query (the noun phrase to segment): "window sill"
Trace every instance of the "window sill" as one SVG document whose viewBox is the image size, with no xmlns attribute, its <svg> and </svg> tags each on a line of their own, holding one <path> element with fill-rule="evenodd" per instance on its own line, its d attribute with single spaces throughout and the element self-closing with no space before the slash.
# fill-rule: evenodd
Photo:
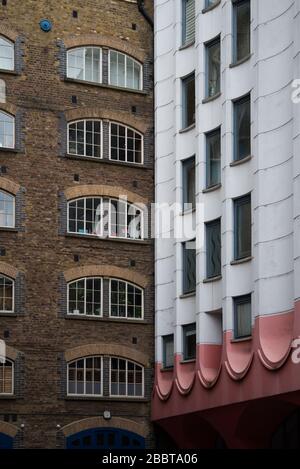
<svg viewBox="0 0 300 469">
<path fill-rule="evenodd" d="M 240 166 L 239 165 L 249 162 L 252 158 L 252 155 L 248 155 L 248 156 L 243 158 L 239 160 L 232 161 L 230 164 L 230 167 Z"/>
<path fill-rule="evenodd" d="M 183 216 L 191 214 L 196 212 L 196 208 L 191 208 L 193 209 L 182 210 L 184 211 L 180 212 L 180 215 Z"/>
<path fill-rule="evenodd" d="M 99 237 L 96 235 L 90 235 L 71 233 L 65 233 L 64 237 L 70 238 L 74 238 L 88 240 L 95 240 L 109 242 L 117 242 L 133 244 L 140 245 L 147 245 L 151 244 L 151 240 L 137 240 L 125 238 L 115 238 L 103 237 Z"/>
<path fill-rule="evenodd" d="M 144 164 L 133 163 L 129 162 L 123 162 L 115 160 L 111 160 L 106 158 L 99 158 L 80 156 L 70 154 L 66 154 L 65 157 L 66 158 L 71 160 L 86 161 L 95 163 L 115 165 L 141 169 L 148 170 L 153 168 L 146 167 Z"/>
<path fill-rule="evenodd" d="M 230 342 L 233 343 L 240 343 L 252 341 L 252 336 L 248 336 L 250 337 L 241 338 L 233 339 L 232 338 Z"/>
<path fill-rule="evenodd" d="M 169 366 L 171 367 L 164 367 L 160 368 L 160 372 L 165 373 L 173 372 L 174 370 L 174 366 Z"/>
<path fill-rule="evenodd" d="M 222 0 L 218 0 L 217 2 L 207 7 L 202 10 L 202 14 L 208 13 L 209 12 L 213 10 L 220 5 L 221 1 Z"/>
<path fill-rule="evenodd" d="M 222 280 L 222 275 L 220 275 L 213 277 L 204 279 L 203 282 L 205 284 L 213 283 L 218 281 Z"/>
<path fill-rule="evenodd" d="M 204 194 L 209 193 L 219 190 L 222 186 L 221 182 L 220 184 L 219 182 L 218 184 L 208 187 L 201 192 Z"/>
<path fill-rule="evenodd" d="M 16 149 L 17 148 L 4 147 L 0 147 L 0 152 L 5 152 L 16 153 L 20 153 L 20 150 Z"/>
<path fill-rule="evenodd" d="M 229 66 L 229 68 L 234 68 L 239 66 L 240 65 L 241 65 L 246 62 L 249 61 L 252 56 L 252 53 L 249 54 L 242 59 L 239 60 L 239 61 L 231 63 Z"/>
<path fill-rule="evenodd" d="M 231 263 L 229 264 L 233 265 L 231 266 L 238 265 L 250 262 L 253 260 L 253 256 L 248 256 L 248 257 L 236 260 L 231 261 Z"/>
<path fill-rule="evenodd" d="M 195 129 L 196 125 L 194 122 L 193 124 L 189 125 L 189 126 L 184 128 L 180 130 L 179 129 L 179 134 L 182 134 L 188 132 L 193 129 Z"/>
<path fill-rule="evenodd" d="M 116 402 L 137 402 L 148 403 L 149 399 L 142 397 L 120 397 L 98 396 L 79 396 L 73 395 L 75 396 L 66 396 L 64 399 L 67 401 L 95 401 Z"/>
<path fill-rule="evenodd" d="M 3 232 L 7 232 L 18 233 L 18 229 L 14 228 L 4 227 L 0 227 L 0 231 Z"/>
<path fill-rule="evenodd" d="M 112 85 L 101 83 L 92 82 L 84 80 L 80 80 L 67 77 L 65 77 L 63 81 L 73 83 L 83 84 L 87 86 L 92 86 L 96 87 L 103 88 L 125 92 L 133 93 L 141 95 L 145 95 L 149 94 L 147 92 L 143 90 L 139 90 L 128 88 L 120 87 Z"/>
<path fill-rule="evenodd" d="M 222 93 L 220 92 L 218 92 L 218 93 L 210 97 L 207 97 L 202 100 L 202 104 L 206 104 L 212 102 L 216 100 L 220 97 Z"/>
<path fill-rule="evenodd" d="M 185 364 L 196 363 L 196 359 L 195 358 L 193 359 L 188 359 L 180 361 L 180 364 L 184 365 Z"/>
<path fill-rule="evenodd" d="M 103 317 L 104 316 L 96 317 L 91 316 L 77 315 L 68 314 L 63 317 L 68 320 L 85 321 L 94 321 L 105 322 L 127 324 L 137 324 L 146 325 L 150 324 L 152 323 L 146 321 L 143 319 L 127 319 L 123 318 Z M 0 315 L 1 317 L 1 312 Z"/>
<path fill-rule="evenodd" d="M 6 74 L 14 76 L 19 76 L 20 74 L 14 70 L 8 70 L 0 68 L 0 73 L 2 74 Z"/>
<path fill-rule="evenodd" d="M 196 291 L 194 291 L 192 292 L 186 293 L 179 296 L 180 299 L 184 299 L 192 297 L 195 297 L 196 295 Z"/>
<path fill-rule="evenodd" d="M 178 50 L 181 51 L 185 50 L 186 49 L 190 48 L 190 47 L 195 45 L 195 40 L 191 41 L 191 42 L 181 45 Z"/>
<path fill-rule="evenodd" d="M 18 316 L 18 314 L 14 312 L 0 312 L 0 317 L 10 317 L 14 318 Z"/>
<path fill-rule="evenodd" d="M 17 399 L 15 395 L 0 395 L 0 400 L 15 400 Z"/>
</svg>

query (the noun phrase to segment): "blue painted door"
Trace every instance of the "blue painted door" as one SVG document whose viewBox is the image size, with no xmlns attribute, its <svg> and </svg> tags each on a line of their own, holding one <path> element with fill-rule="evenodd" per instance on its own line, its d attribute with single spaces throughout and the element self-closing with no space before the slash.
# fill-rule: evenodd
<svg viewBox="0 0 300 469">
<path fill-rule="evenodd" d="M 13 438 L 3 433 L 0 433 L 0 449 L 12 449 L 13 447 Z"/>
<path fill-rule="evenodd" d="M 125 430 L 113 428 L 97 428 L 95 429 L 90 429 L 71 435 L 67 439 L 67 449 L 145 449 L 145 439 L 139 435 Z"/>
</svg>

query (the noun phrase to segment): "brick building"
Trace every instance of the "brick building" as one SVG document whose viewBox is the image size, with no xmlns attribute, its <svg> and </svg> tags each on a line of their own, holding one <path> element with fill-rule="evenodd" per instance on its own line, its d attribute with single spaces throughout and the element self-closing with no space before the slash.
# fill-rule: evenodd
<svg viewBox="0 0 300 469">
<path fill-rule="evenodd" d="M 153 355 L 153 244 L 142 231 L 147 216 L 143 208 L 151 203 L 153 196 L 153 59 L 151 19 L 152 1 L 116 0 L 59 1 L 7 0 L 0 4 L 0 337 L 6 344 L 6 362 L 0 365 L 0 447 L 49 448 L 134 447 L 151 446 L 151 429 L 149 421 Z M 139 220 L 134 229 L 130 229 L 130 221 Z M 128 199 L 117 205 L 120 194 Z"/>
</svg>

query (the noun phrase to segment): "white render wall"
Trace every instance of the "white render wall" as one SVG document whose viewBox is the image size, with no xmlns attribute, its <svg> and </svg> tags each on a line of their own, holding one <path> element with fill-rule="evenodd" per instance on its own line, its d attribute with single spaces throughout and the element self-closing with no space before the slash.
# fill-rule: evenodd
<svg viewBox="0 0 300 469">
<path fill-rule="evenodd" d="M 232 0 L 222 0 L 220 6 L 202 15 L 205 0 L 196 0 L 196 44 L 181 50 L 181 0 L 155 0 L 155 39 L 156 203 L 182 203 L 181 160 L 196 155 L 197 202 L 204 205 L 204 222 L 221 217 L 222 245 L 222 280 L 212 283 L 203 283 L 206 273 L 205 246 L 199 248 L 197 254 L 197 293 L 195 297 L 181 298 L 182 278 L 181 240 L 156 239 L 156 360 L 162 361 L 161 335 L 175 333 L 175 352 L 182 352 L 181 325 L 197 321 L 197 343 L 222 343 L 222 332 L 233 329 L 233 310 L 232 297 L 253 292 L 253 323 L 256 316 L 278 314 L 294 308 L 294 301 L 300 297 L 300 104 L 292 104 L 292 81 L 300 77 L 300 0 L 251 0 L 251 26 L 252 58 L 234 69 L 229 67 L 232 60 Z M 233 258 L 233 198 L 244 195 L 252 191 L 253 261 L 239 265 L 230 265 Z M 233 125 L 232 100 L 251 92 L 252 122 L 252 160 L 236 167 L 229 166 L 233 159 Z M 221 124 L 222 146 L 222 188 L 204 195 L 206 167 L 205 158 L 205 132 L 215 129 Z M 205 52 L 203 44 L 217 36 L 221 33 L 221 97 L 209 103 L 203 104 L 205 85 Z M 180 133 L 182 117 L 181 78 L 196 70 L 196 127 L 188 132 Z M 183 217 L 196 217 L 197 226 L 203 227 L 202 211 L 199 207 L 195 213 Z M 223 327 L 219 316 L 210 312 L 223 309 Z"/>
</svg>

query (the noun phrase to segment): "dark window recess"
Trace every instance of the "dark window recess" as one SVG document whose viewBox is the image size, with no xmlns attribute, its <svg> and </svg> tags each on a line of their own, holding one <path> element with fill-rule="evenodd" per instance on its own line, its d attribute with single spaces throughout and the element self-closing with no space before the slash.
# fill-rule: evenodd
<svg viewBox="0 0 300 469">
<path fill-rule="evenodd" d="M 2 0 L 2 5 L 5 6 L 7 5 L 7 0 Z"/>
<path fill-rule="evenodd" d="M 234 202 L 234 224 L 235 256 L 235 260 L 239 260 L 245 258 L 250 257 L 251 255 L 252 234 L 251 223 L 251 197 L 252 196 L 248 195 L 237 199 Z"/>
<path fill-rule="evenodd" d="M 132 23 L 132 30 L 137 30 L 137 25 L 134 23 Z"/>
<path fill-rule="evenodd" d="M 77 104 L 77 96 L 73 95 L 72 94 L 71 102 L 72 100 L 72 104 Z"/>
<path fill-rule="evenodd" d="M 136 337 L 133 337 L 132 340 L 132 344 L 135 344 L 136 346 L 137 342 L 138 342 Z"/>
<path fill-rule="evenodd" d="M 212 97 L 216 95 L 220 92 L 220 73 L 221 69 L 220 68 L 221 64 L 220 49 L 220 38 L 218 38 L 211 42 L 206 45 L 206 55 L 207 53 L 206 60 L 207 66 L 206 81 L 207 79 L 206 86 L 206 95 L 208 98 Z"/>
<path fill-rule="evenodd" d="M 182 80 L 182 86 L 183 108 L 183 117 L 182 115 L 183 123 L 183 128 L 187 128 L 195 123 L 195 75 L 194 73 L 189 76 L 183 79 Z"/>
<path fill-rule="evenodd" d="M 10 336 L 10 331 L 9 330 L 5 330 L 4 333 L 4 338 L 9 338 Z"/>
<path fill-rule="evenodd" d="M 2 166 L 0 167 L 0 171 L 2 174 L 6 174 L 7 172 L 7 167 L 6 166 Z"/>
<path fill-rule="evenodd" d="M 131 267 L 135 267 L 136 265 L 136 261 L 135 260 L 131 260 L 130 259 L 129 264 Z"/>
<path fill-rule="evenodd" d="M 174 336 L 175 335 L 171 334 L 162 337 L 163 345 L 163 367 L 166 368 L 170 368 L 174 366 Z"/>
<path fill-rule="evenodd" d="M 77 254 L 75 254 L 74 257 L 74 262 L 79 262 L 80 260 L 80 256 Z"/>
<path fill-rule="evenodd" d="M 251 43 L 251 33 L 250 29 L 251 17 L 251 9 L 250 0 L 242 0 L 238 1 L 234 1 L 233 6 L 234 11 L 233 12 L 234 23 L 233 28 L 233 59 L 234 63 L 238 62 L 242 60 L 250 54 L 251 48 L 250 41 Z"/>
<path fill-rule="evenodd" d="M 207 278 L 213 278 L 221 275 L 221 223 L 220 219 L 219 219 L 206 224 L 206 244 L 207 258 L 206 256 L 207 264 Z"/>
<path fill-rule="evenodd" d="M 78 12 L 75 10 L 73 10 L 72 15 L 74 18 L 78 18 Z"/>
<path fill-rule="evenodd" d="M 0 256 L 2 256 L 2 257 L 6 255 L 6 248 L 2 247 L 0 247 Z"/>
<path fill-rule="evenodd" d="M 244 338 L 251 337 L 252 333 L 252 323 L 251 300 L 251 294 L 243 296 L 234 298 L 234 339 L 240 339 Z"/>
<path fill-rule="evenodd" d="M 183 294 L 193 293 L 196 289 L 196 255 L 195 240 L 194 240 L 183 243 Z"/>
<path fill-rule="evenodd" d="M 221 129 L 218 129 L 212 132 L 211 132 L 206 135 L 206 164 L 207 162 L 206 171 L 206 184 L 207 188 L 213 187 L 221 182 Z"/>
<path fill-rule="evenodd" d="M 132 106 L 132 113 L 136 113 L 137 111 L 137 110 L 136 106 Z"/>
<path fill-rule="evenodd" d="M 193 157 L 182 161 L 183 191 L 183 209 L 194 209 L 196 204 L 195 191 L 195 157 Z"/>
<path fill-rule="evenodd" d="M 79 182 L 80 180 L 80 176 L 77 174 L 74 175 L 74 180 L 75 182 Z"/>
<path fill-rule="evenodd" d="M 250 95 L 249 95 L 239 100 L 234 102 L 234 160 L 237 161 L 244 159 L 246 157 L 251 155 L 251 104 Z"/>
<path fill-rule="evenodd" d="M 195 323 L 183 326 L 183 359 L 186 360 L 192 360 L 196 358 L 196 325 Z"/>
</svg>

